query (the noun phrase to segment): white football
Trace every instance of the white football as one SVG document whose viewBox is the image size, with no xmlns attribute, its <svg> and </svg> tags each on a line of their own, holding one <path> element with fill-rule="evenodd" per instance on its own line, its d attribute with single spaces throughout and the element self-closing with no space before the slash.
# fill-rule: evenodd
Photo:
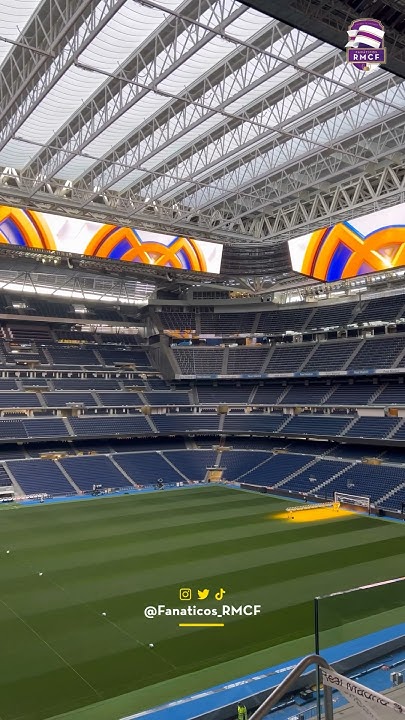
<svg viewBox="0 0 405 720">
<path fill-rule="evenodd" d="M 104 616 L 106 616 L 106 613 L 104 612 L 101 614 Z"/>
<path fill-rule="evenodd" d="M 40 571 L 39 576 L 42 576 L 44 574 L 41 572 Z"/>
<path fill-rule="evenodd" d="M 11 551 L 7 550 L 6 553 L 9 554 L 9 552 Z"/>
<path fill-rule="evenodd" d="M 149 645 L 150 648 L 153 648 L 154 646 L 153 642 L 152 644 L 151 642 Z"/>
</svg>

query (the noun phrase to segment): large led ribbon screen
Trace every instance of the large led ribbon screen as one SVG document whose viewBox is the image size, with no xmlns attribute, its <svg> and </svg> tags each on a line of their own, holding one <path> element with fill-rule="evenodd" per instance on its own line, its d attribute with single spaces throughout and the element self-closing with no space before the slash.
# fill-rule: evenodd
<svg viewBox="0 0 405 720">
<path fill-rule="evenodd" d="M 54 215 L 5 206 L 0 206 L 0 243 L 5 244 L 51 251 L 55 250 L 93 257 L 200 272 L 220 273 L 223 245 L 195 240 L 189 237 L 169 235 L 113 225 Z"/>
<path fill-rule="evenodd" d="M 319 229 L 314 232 L 289 241 L 289 248 L 293 270 L 319 280 L 328 282 L 355 277 L 370 273 L 383 271 L 405 265 L 405 202 L 398 205 L 348 221 Z"/>
</svg>

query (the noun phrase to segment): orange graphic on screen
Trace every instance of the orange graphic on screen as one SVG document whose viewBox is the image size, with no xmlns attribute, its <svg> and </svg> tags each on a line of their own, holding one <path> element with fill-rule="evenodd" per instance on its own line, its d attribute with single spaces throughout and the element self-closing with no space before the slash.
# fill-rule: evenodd
<svg viewBox="0 0 405 720">
<path fill-rule="evenodd" d="M 331 227 L 323 228 L 312 233 L 306 249 L 301 269 L 302 273 L 323 281 L 332 281 L 354 277 L 368 273 L 379 272 L 405 265 L 405 225 L 379 228 L 365 236 L 346 223 L 339 223 Z"/>
<path fill-rule="evenodd" d="M 207 272 L 205 257 L 193 239 L 184 237 L 177 237 L 167 246 L 157 241 L 142 241 L 134 229 L 110 225 L 103 225 L 97 232 L 86 247 L 84 254 L 89 256 L 131 262 L 141 263 L 149 265 L 169 267 Z"/>
<path fill-rule="evenodd" d="M 54 251 L 56 247 L 52 233 L 42 213 L 5 206 L 0 206 L 0 244 L 18 245 L 24 247 Z"/>
</svg>

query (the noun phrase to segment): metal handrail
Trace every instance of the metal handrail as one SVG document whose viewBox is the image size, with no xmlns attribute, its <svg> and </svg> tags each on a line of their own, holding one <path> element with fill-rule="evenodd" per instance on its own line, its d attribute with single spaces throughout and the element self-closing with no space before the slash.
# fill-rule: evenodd
<svg viewBox="0 0 405 720">
<path fill-rule="evenodd" d="M 332 669 L 328 662 L 323 658 L 316 654 L 312 654 L 302 659 L 279 685 L 272 692 L 257 710 L 253 714 L 249 720 L 262 720 L 265 716 L 285 694 L 294 681 L 311 665 L 316 665 L 318 669 L 320 667 L 328 670 Z M 330 687 L 324 686 L 324 700 L 325 720 L 332 720 L 333 715 L 332 696 L 332 692 Z"/>
</svg>

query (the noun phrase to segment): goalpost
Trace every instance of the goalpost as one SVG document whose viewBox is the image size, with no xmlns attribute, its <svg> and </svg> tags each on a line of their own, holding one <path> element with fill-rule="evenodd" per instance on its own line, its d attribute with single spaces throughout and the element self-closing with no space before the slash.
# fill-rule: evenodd
<svg viewBox="0 0 405 720">
<path fill-rule="evenodd" d="M 346 493 L 338 492 L 334 492 L 334 502 L 347 509 L 366 512 L 370 515 L 370 497 L 357 495 Z"/>
</svg>

